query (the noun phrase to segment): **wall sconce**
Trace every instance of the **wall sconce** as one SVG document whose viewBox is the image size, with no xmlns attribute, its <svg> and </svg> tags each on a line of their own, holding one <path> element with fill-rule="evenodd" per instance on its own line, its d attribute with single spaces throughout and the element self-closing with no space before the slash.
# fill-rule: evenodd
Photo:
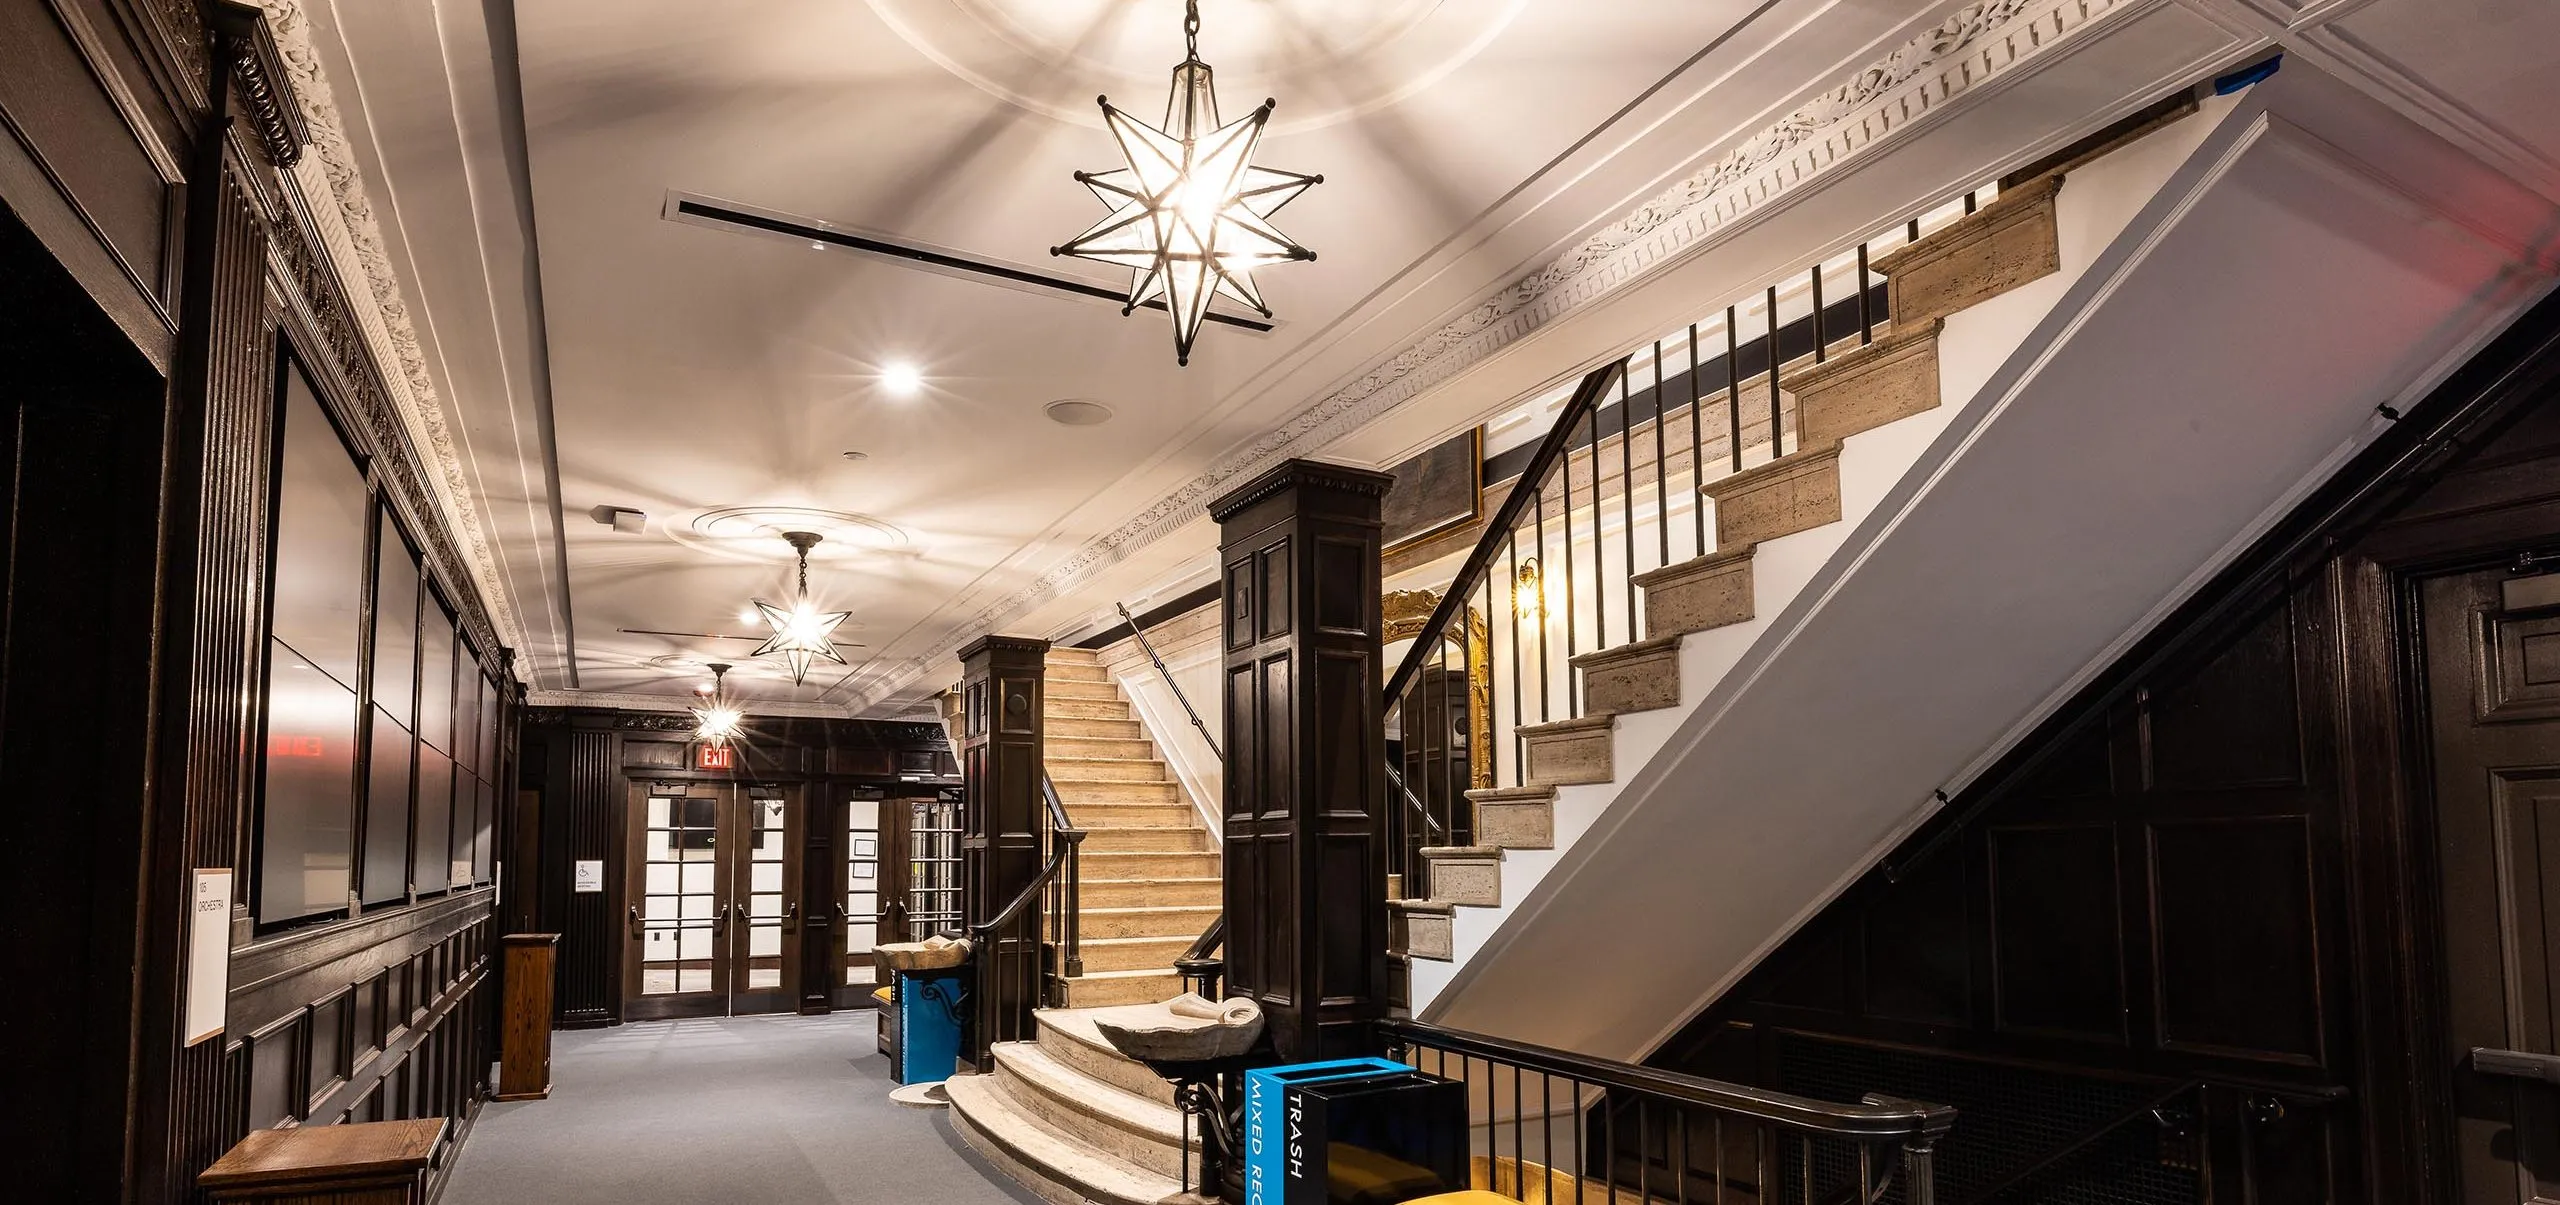
<svg viewBox="0 0 2560 1205">
<path fill-rule="evenodd" d="M 1547 614 L 1541 566 L 1536 557 L 1529 557 L 1520 564 L 1515 574 L 1514 601 L 1514 613 L 1543 619 Z"/>
</svg>

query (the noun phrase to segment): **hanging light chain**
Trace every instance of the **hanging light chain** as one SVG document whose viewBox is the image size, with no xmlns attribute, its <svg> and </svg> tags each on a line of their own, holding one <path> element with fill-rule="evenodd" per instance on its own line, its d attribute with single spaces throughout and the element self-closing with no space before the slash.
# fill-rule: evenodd
<svg viewBox="0 0 2560 1205">
<path fill-rule="evenodd" d="M 1200 20 L 1197 0 L 1186 0 L 1186 17 L 1184 25 L 1188 57 L 1197 60 L 1197 37 L 1200 27 Z"/>
</svg>

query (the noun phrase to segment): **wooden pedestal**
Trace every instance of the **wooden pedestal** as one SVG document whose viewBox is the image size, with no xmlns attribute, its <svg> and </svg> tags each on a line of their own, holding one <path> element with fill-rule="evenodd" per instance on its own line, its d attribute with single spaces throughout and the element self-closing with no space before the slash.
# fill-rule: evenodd
<svg viewBox="0 0 2560 1205">
<path fill-rule="evenodd" d="M 447 1122 L 438 1118 L 255 1131 L 249 1134 L 197 1178 L 216 1202 L 291 1202 L 300 1205 L 426 1205 L 428 1169 Z"/>
<path fill-rule="evenodd" d="M 502 1000 L 500 1081 L 495 1100 L 506 1101 L 545 1099 L 549 1091 L 554 969 L 558 934 L 509 934 L 502 937 L 504 995 Z"/>
</svg>

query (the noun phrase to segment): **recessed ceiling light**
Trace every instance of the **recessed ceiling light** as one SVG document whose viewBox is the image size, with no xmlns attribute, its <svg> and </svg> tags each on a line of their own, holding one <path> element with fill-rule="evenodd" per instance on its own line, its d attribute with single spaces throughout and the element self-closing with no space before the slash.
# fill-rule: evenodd
<svg viewBox="0 0 2560 1205">
<path fill-rule="evenodd" d="M 761 613 L 751 606 L 740 611 L 738 615 L 739 621 L 743 623 L 755 623 L 761 621 Z"/>
<path fill-rule="evenodd" d="M 867 459 L 869 455 L 867 452 L 856 450 L 846 450 L 841 453 L 842 457 L 849 461 L 859 461 Z"/>
<path fill-rule="evenodd" d="M 921 389 L 924 381 L 922 370 L 912 363 L 897 361 L 885 365 L 880 372 L 879 380 L 882 387 L 895 396 L 912 396 Z"/>
<path fill-rule="evenodd" d="M 1048 403 L 1044 409 L 1051 420 L 1062 425 L 1073 427 L 1095 426 L 1109 421 L 1114 415 L 1114 411 L 1106 405 L 1089 399 L 1069 398 Z"/>
</svg>

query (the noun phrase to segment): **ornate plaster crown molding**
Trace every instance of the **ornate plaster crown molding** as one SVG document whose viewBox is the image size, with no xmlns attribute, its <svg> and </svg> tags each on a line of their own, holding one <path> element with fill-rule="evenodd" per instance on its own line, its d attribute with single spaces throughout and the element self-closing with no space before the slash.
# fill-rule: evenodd
<svg viewBox="0 0 2560 1205">
<path fill-rule="evenodd" d="M 500 641 L 511 647 L 524 648 L 525 631 L 502 576 L 464 472 L 452 421 L 427 369 L 426 360 L 313 39 L 312 28 L 299 0 L 256 0 L 266 12 L 294 94 L 299 98 L 313 153 L 304 155 L 289 170 L 306 197 L 334 201 L 310 207 L 341 280 L 361 284 L 374 304 L 348 306 L 379 364 L 398 368 L 385 374 L 394 411 L 424 465 L 428 494 L 452 534 Z"/>
<path fill-rule="evenodd" d="M 1941 117 L 1954 102 L 2122 10 L 2140 7 L 2143 0 L 1985 0 L 1970 4 L 1757 134 L 1726 156 L 1653 197 L 1539 269 L 1493 292 L 1471 309 L 1280 424 L 1107 534 L 1097 537 L 1030 585 L 978 611 L 937 653 L 936 662 L 972 636 L 1003 626 L 1204 513 L 1214 496 L 1283 460 L 1310 454 L 1616 289 L 1666 266 L 1792 193 L 1919 125 Z M 870 694 L 874 700 L 905 684 L 901 681 Z"/>
</svg>

